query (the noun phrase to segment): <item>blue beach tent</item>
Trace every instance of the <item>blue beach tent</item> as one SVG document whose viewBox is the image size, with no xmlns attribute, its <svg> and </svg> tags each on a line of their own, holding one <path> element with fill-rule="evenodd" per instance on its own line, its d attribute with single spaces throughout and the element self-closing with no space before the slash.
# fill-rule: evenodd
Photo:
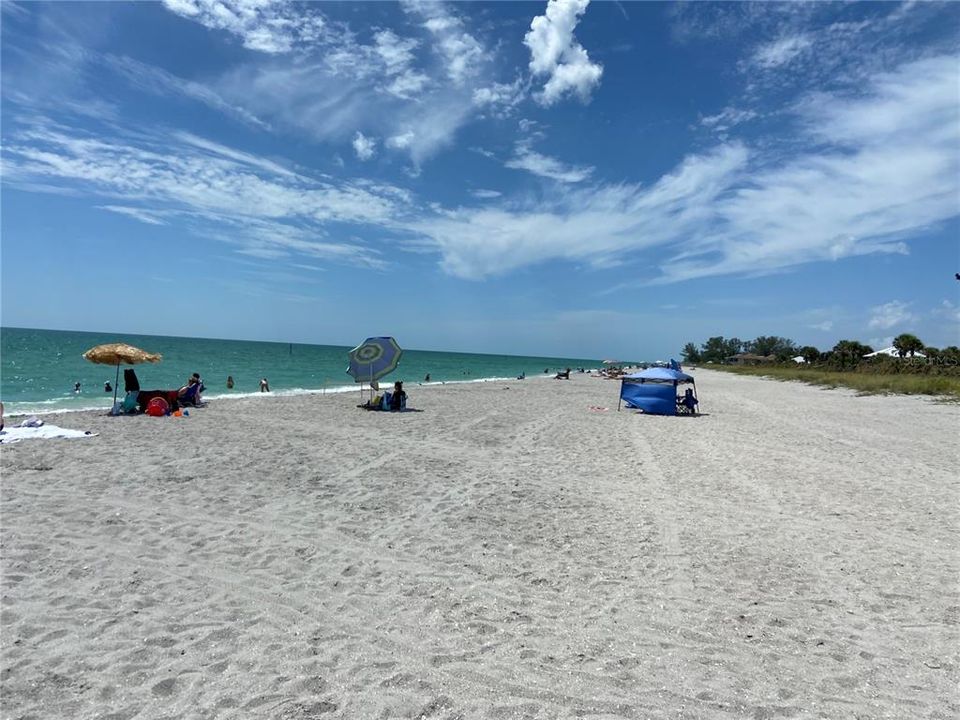
<svg viewBox="0 0 960 720">
<path fill-rule="evenodd" d="M 622 377 L 618 411 L 621 403 L 629 407 L 639 409 L 648 414 L 677 415 L 677 387 L 682 384 L 691 384 L 696 398 L 696 387 L 694 378 L 678 369 L 655 367 Z"/>
</svg>

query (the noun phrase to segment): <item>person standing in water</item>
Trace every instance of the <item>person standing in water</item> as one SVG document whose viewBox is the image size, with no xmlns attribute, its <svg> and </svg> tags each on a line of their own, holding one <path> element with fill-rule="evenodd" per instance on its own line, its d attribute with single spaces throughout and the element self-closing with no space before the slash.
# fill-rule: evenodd
<svg viewBox="0 0 960 720">
<path fill-rule="evenodd" d="M 232 375 L 228 375 L 226 382 L 226 385 L 227 389 L 233 389 L 234 387 L 234 381 L 232 377 Z"/>
<path fill-rule="evenodd" d="M 81 391 L 81 384 L 80 382 L 76 382 L 74 386 L 74 393 L 79 394 Z"/>
<path fill-rule="evenodd" d="M 109 393 L 113 392 L 113 389 L 110 382 L 108 381 L 104 383 L 104 391 L 105 393 Z"/>
<path fill-rule="evenodd" d="M 267 378 L 263 377 L 260 381 L 260 392 L 270 392 L 269 384 Z"/>
</svg>

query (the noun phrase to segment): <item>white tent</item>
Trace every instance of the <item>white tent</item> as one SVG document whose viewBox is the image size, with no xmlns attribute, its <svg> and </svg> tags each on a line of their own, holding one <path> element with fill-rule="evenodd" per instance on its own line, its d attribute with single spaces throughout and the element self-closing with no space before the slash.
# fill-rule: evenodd
<svg viewBox="0 0 960 720">
<path fill-rule="evenodd" d="M 892 346 L 885 348 L 866 355 L 864 356 L 867 358 L 883 356 L 895 357 L 899 358 L 900 356 L 898 351 Z M 925 358 L 925 354 L 921 352 L 915 352 L 912 357 Z M 906 357 L 911 357 L 909 353 Z"/>
</svg>

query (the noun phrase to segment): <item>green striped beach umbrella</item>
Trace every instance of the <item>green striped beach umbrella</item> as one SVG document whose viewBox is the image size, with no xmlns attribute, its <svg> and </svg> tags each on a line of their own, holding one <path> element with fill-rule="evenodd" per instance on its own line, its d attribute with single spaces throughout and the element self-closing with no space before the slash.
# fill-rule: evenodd
<svg viewBox="0 0 960 720">
<path fill-rule="evenodd" d="M 372 382 L 394 371 L 398 365 L 402 354 L 402 350 L 393 337 L 371 337 L 349 352 L 349 365 L 346 372 L 354 377 L 356 383 Z"/>
</svg>

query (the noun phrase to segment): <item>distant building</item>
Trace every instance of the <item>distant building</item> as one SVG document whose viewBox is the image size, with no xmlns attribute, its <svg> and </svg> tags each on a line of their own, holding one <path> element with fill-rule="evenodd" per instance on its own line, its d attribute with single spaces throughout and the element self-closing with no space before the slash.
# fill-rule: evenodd
<svg viewBox="0 0 960 720">
<path fill-rule="evenodd" d="M 865 355 L 864 357 L 868 358 L 884 356 L 899 358 L 900 356 L 899 351 L 892 346 Z M 927 358 L 925 354 L 921 352 L 916 352 L 912 355 L 905 355 L 908 357 Z"/>
</svg>

